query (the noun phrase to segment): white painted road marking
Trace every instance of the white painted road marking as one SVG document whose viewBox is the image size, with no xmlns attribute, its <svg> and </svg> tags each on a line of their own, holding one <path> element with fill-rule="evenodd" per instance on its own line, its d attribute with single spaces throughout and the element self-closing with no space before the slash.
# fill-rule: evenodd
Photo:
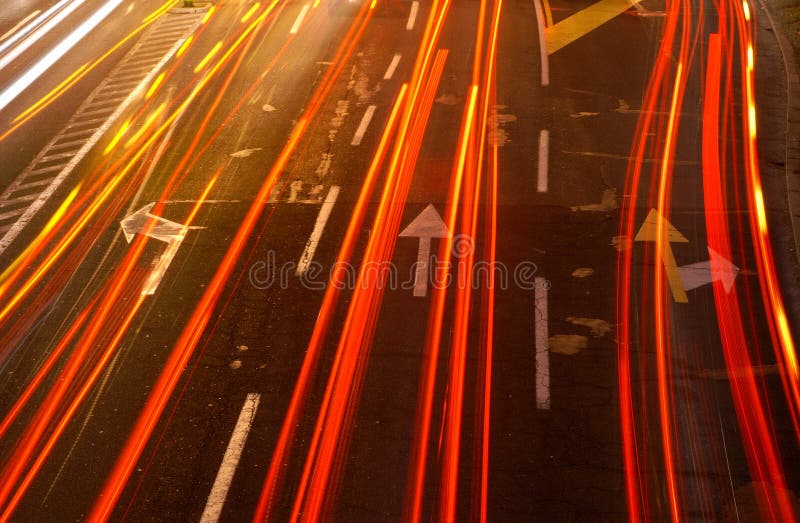
<svg viewBox="0 0 800 523">
<path fill-rule="evenodd" d="M 416 0 L 412 2 L 408 20 L 406 28 L 409 31 L 413 29 L 417 15 L 419 7 L 419 2 Z"/>
<path fill-rule="evenodd" d="M 550 410 L 550 378 L 548 336 L 548 313 L 547 292 L 548 282 L 543 278 L 537 276 L 534 280 L 535 286 L 535 347 L 536 355 L 535 359 L 536 367 L 536 401 L 538 409 Z"/>
<path fill-rule="evenodd" d="M 549 86 L 549 61 L 547 49 L 543 10 L 541 0 L 534 0 L 534 4 L 537 21 L 537 30 L 539 38 L 541 69 L 541 82 L 542 86 Z"/>
<path fill-rule="evenodd" d="M 392 78 L 398 65 L 401 58 L 401 54 L 395 53 L 393 58 L 384 75 L 384 80 L 388 80 Z"/>
<path fill-rule="evenodd" d="M 290 34 L 295 34 L 298 32 L 301 25 L 306 15 L 310 8 L 310 4 L 306 3 L 303 7 L 292 27 L 290 30 Z"/>
<path fill-rule="evenodd" d="M 549 130 L 541 130 L 539 138 L 537 186 L 538 192 L 548 192 L 548 187 L 549 134 Z"/>
<path fill-rule="evenodd" d="M 425 297 L 427 293 L 427 287 L 429 276 L 429 265 L 431 237 L 441 238 L 450 236 L 448 229 L 433 205 L 429 204 L 399 235 L 399 237 L 419 237 L 419 243 L 418 256 L 415 269 L 415 279 L 413 295 L 417 297 Z"/>
<path fill-rule="evenodd" d="M 143 288 L 142 295 L 153 295 L 172 261 L 189 229 L 200 229 L 204 227 L 189 227 L 149 213 L 156 203 L 150 203 L 137 211 L 121 220 L 121 226 L 127 242 L 130 243 L 136 234 L 143 234 L 168 244 L 167 249 L 161 256 L 158 262 L 152 270 Z"/>
<path fill-rule="evenodd" d="M 260 394 L 254 393 L 249 393 L 245 401 L 223 457 L 223 460 L 217 475 L 200 520 L 203 523 L 216 523 L 219 519 L 226 497 L 250 430 L 260 401 Z"/>
<path fill-rule="evenodd" d="M 371 105 L 367 107 L 367 108 L 357 129 L 351 142 L 351 145 L 356 146 L 360 144 L 364 136 L 373 116 L 376 109 L 376 105 Z"/>
<path fill-rule="evenodd" d="M 340 188 L 339 186 L 331 186 L 329 191 L 317 217 L 313 231 L 307 242 L 303 253 L 299 261 L 296 271 L 297 276 L 303 275 L 307 270 L 313 258 L 320 239 L 338 196 Z"/>
<path fill-rule="evenodd" d="M 726 292 L 730 293 L 739 271 L 739 268 L 720 254 L 710 247 L 707 247 L 709 253 L 710 259 L 705 261 L 682 266 L 678 267 L 678 272 L 682 281 L 684 290 L 687 291 L 709 284 L 715 281 L 721 281 Z"/>
</svg>

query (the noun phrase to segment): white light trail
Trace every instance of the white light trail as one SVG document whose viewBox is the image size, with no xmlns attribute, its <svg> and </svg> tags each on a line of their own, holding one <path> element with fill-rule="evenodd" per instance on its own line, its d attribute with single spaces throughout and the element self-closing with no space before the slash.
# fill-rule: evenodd
<svg viewBox="0 0 800 523">
<path fill-rule="evenodd" d="M 54 64 L 101 22 L 115 9 L 121 4 L 123 0 L 109 0 L 89 18 L 80 25 L 55 47 L 51 50 L 14 82 L 0 93 L 0 110 L 2 110 Z"/>
</svg>

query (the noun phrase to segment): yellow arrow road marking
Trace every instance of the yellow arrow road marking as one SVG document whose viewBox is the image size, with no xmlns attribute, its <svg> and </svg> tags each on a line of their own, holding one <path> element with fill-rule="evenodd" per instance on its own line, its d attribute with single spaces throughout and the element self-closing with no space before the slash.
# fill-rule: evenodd
<svg viewBox="0 0 800 523">
<path fill-rule="evenodd" d="M 601 0 L 569 17 L 546 29 L 546 44 L 548 54 L 552 54 L 611 20 L 637 4 L 641 0 Z"/>
<path fill-rule="evenodd" d="M 635 236 L 634 241 L 641 242 L 656 242 L 660 230 L 663 237 L 663 245 L 661 251 L 661 258 L 667 276 L 674 301 L 680 303 L 688 303 L 688 297 L 685 292 L 678 268 L 671 246 L 671 242 L 684 243 L 689 243 L 688 239 L 681 233 L 655 209 L 651 209 L 644 222 Z"/>
</svg>

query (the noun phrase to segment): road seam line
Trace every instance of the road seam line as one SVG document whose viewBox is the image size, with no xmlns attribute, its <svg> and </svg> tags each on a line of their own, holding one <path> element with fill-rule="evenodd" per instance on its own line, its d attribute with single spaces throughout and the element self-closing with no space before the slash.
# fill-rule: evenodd
<svg viewBox="0 0 800 523">
<path fill-rule="evenodd" d="M 536 374 L 535 378 L 536 384 L 536 400 L 537 408 L 541 410 L 549 410 L 551 405 L 550 398 L 550 376 L 548 334 L 548 324 L 547 281 L 540 277 L 534 277 L 535 293 L 535 350 Z"/>
</svg>

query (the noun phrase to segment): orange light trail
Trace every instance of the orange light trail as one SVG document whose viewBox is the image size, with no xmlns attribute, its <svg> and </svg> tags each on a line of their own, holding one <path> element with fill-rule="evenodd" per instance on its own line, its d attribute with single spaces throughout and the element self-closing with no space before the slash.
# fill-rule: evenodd
<svg viewBox="0 0 800 523">
<path fill-rule="evenodd" d="M 760 391 L 754 375 L 752 362 L 746 349 L 747 343 L 741 319 L 738 296 L 735 288 L 728 293 L 721 281 L 715 281 L 713 285 L 718 324 L 734 403 L 745 446 L 745 451 L 752 476 L 758 485 L 771 484 L 775 486 L 776 495 L 759 486 L 759 499 L 765 502 L 771 519 L 775 521 L 791 521 L 793 517 L 791 508 L 785 495 L 786 486 L 777 453 L 776 444 L 768 426 Z M 720 34 L 712 34 L 709 39 L 708 62 L 703 117 L 703 188 L 708 245 L 728 260 L 732 257 L 730 234 L 724 212 L 726 206 L 719 160 L 719 105 L 720 73 L 722 56 Z M 734 374 L 733 369 L 746 369 Z M 712 257 L 712 264 L 718 260 Z"/>
<path fill-rule="evenodd" d="M 459 264 L 459 276 L 460 283 L 457 292 L 454 326 L 454 335 L 451 351 L 450 373 L 448 381 L 448 395 L 442 471 L 442 494 L 440 509 L 440 520 L 445 521 L 455 521 L 457 496 L 460 447 L 461 421 L 463 409 L 463 393 L 471 292 L 472 253 L 463 265 Z M 466 163 L 474 128 L 477 104 L 478 86 L 472 85 L 466 106 L 458 151 L 458 160 L 454 176 L 457 189 L 454 196 L 451 215 L 454 219 L 462 184 L 466 186 L 464 202 L 466 206 L 473 205 L 477 211 L 478 198 L 474 181 L 470 180 L 465 184 L 461 183 L 465 177 Z M 476 225 L 472 219 L 467 218 L 465 226 L 469 229 L 470 238 L 475 238 L 474 234 Z M 464 214 L 471 218 L 469 211 Z M 450 254 L 444 263 L 449 262 Z"/>
<path fill-rule="evenodd" d="M 358 197 L 334 267 L 336 271 L 330 278 L 308 347 L 281 430 L 254 516 L 254 521 L 265 521 L 270 513 L 271 502 L 274 498 L 282 475 L 283 465 L 294 440 L 294 433 L 306 399 L 310 384 L 316 369 L 330 323 L 331 323 L 340 291 L 338 283 L 344 276 L 346 265 L 351 258 L 366 214 L 368 204 L 374 189 L 378 174 L 388 150 L 389 141 L 396 129 L 399 115 L 406 97 L 408 85 L 403 83 L 396 99 Z"/>
<path fill-rule="evenodd" d="M 620 421 L 623 444 L 623 461 L 625 474 L 626 496 L 629 520 L 633 523 L 650 520 L 646 491 L 647 485 L 643 484 L 640 460 L 640 447 L 638 442 L 631 379 L 631 300 L 632 250 L 623 247 L 619 252 L 617 266 L 617 314 L 618 366 Z M 649 80 L 636 130 L 634 144 L 626 175 L 625 188 L 630 198 L 623 202 L 622 217 L 620 224 L 620 238 L 633 240 L 636 222 L 637 200 L 641 183 L 642 168 L 648 145 L 647 134 L 653 127 L 659 91 L 672 60 L 671 50 L 674 44 L 679 18 L 679 2 L 669 2 L 655 66 Z"/>
</svg>

